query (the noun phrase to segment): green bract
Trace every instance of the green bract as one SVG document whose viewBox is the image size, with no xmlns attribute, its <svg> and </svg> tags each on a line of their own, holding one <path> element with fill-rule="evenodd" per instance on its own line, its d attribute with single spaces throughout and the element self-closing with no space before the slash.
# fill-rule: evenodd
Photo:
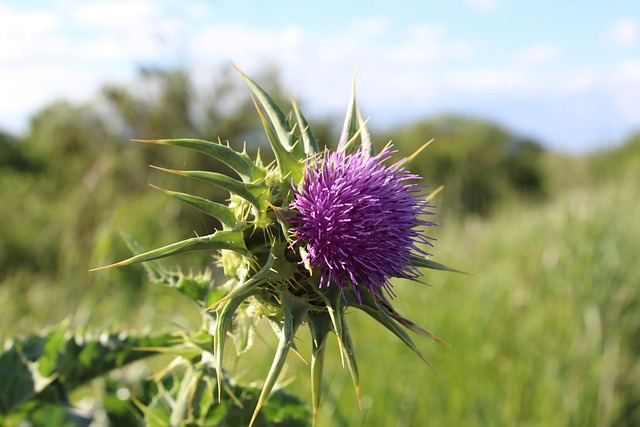
<svg viewBox="0 0 640 427">
<path fill-rule="evenodd" d="M 357 393 L 359 393 L 359 377 L 353 344 L 346 321 L 345 311 L 349 306 L 362 310 L 392 332 L 422 359 L 427 362 L 408 334 L 406 328 L 433 339 L 437 339 L 426 330 L 399 315 L 386 300 L 365 287 L 355 292 L 349 287 L 319 286 L 320 275 L 308 261 L 304 245 L 294 245 L 286 213 L 305 174 L 305 169 L 321 150 L 307 121 L 292 100 L 292 115 L 286 116 L 269 95 L 252 80 L 241 73 L 251 89 L 257 110 L 276 160 L 273 166 L 264 166 L 259 158 L 251 160 L 245 151 L 238 152 L 220 143 L 189 139 L 157 140 L 140 142 L 181 147 L 196 150 L 223 162 L 236 172 L 236 178 L 213 172 L 158 169 L 166 172 L 200 180 L 230 192 L 229 204 L 223 205 L 194 195 L 160 189 L 167 194 L 195 207 L 220 221 L 222 228 L 210 235 L 192 238 L 139 254 L 108 267 L 123 266 L 196 250 L 209 250 L 218 252 L 219 263 L 228 279 L 223 297 L 213 285 L 216 292 L 204 295 L 201 291 L 195 299 L 207 310 L 204 314 L 206 325 L 204 329 L 213 339 L 213 348 L 199 347 L 199 351 L 210 355 L 217 377 L 219 400 L 222 388 L 223 356 L 228 336 L 232 336 L 240 353 L 249 346 L 254 316 L 267 318 L 279 340 L 278 346 L 252 418 L 251 424 L 273 389 L 284 365 L 289 350 L 295 347 L 294 338 L 299 327 L 307 323 L 312 337 L 311 366 L 311 384 L 314 421 L 320 404 L 324 351 L 330 331 L 335 334 L 342 356 L 342 360 L 349 370 Z M 356 108 L 354 88 L 344 124 L 341 150 L 354 153 L 358 151 L 376 155 L 366 127 Z M 452 270 L 417 254 L 411 258 L 412 266 L 446 270 Z"/>
</svg>

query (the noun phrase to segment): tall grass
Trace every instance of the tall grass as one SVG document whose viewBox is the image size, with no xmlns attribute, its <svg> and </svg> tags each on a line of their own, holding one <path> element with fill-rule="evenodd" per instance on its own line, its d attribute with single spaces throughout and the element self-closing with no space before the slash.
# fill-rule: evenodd
<svg viewBox="0 0 640 427">
<path fill-rule="evenodd" d="M 437 376 L 390 334 L 359 313 L 353 313 L 352 328 L 361 369 L 362 411 L 358 407 L 347 372 L 340 367 L 337 351 L 327 369 L 328 389 L 319 425 L 346 426 L 422 426 L 475 425 L 540 426 L 633 425 L 640 422 L 640 364 L 637 360 L 640 334 L 640 266 L 636 261 L 640 239 L 640 225 L 637 221 L 640 202 L 634 171 L 626 177 L 590 188 L 579 187 L 558 193 L 551 203 L 536 206 L 518 205 L 506 206 L 490 220 L 469 219 L 459 224 L 442 224 L 436 250 L 438 258 L 472 273 L 472 275 L 430 274 L 431 288 L 412 283 L 398 283 L 396 307 L 408 317 L 418 321 L 451 344 L 451 348 L 417 338 L 419 345 L 441 377 Z M 307 373 L 303 362 L 294 362 L 288 374 L 298 379 L 290 386 L 305 395 Z"/>
<path fill-rule="evenodd" d="M 437 230 L 436 259 L 471 273 L 467 275 L 431 272 L 426 278 L 430 286 L 407 282 L 396 283 L 396 309 L 450 343 L 450 348 L 418 337 L 414 338 L 439 376 L 430 370 L 394 336 L 356 310 L 349 314 L 361 375 L 361 410 L 347 369 L 342 368 L 335 341 L 328 348 L 323 404 L 318 419 L 318 426 L 531 426 L 640 425 L 640 292 L 640 266 L 636 261 L 640 241 L 638 173 L 631 168 L 610 180 L 556 190 L 554 197 L 546 204 L 507 204 L 487 219 L 470 218 L 460 222 L 446 218 Z M 197 308 L 159 289 L 124 282 L 135 275 L 112 272 L 89 278 L 99 291 L 98 295 L 86 290 L 81 304 L 56 306 L 55 301 L 89 285 L 65 282 L 55 289 L 33 283 L 26 293 L 10 285 L 22 283 L 18 277 L 4 283 L 0 293 L 3 308 L 1 335 L 10 336 L 18 313 L 20 330 L 26 330 L 31 316 L 37 329 L 50 320 L 72 316 L 77 324 L 124 325 L 128 328 L 176 323 L 197 325 Z M 267 329 L 256 340 L 255 348 L 228 367 L 243 382 L 263 379 L 277 342 Z M 309 395 L 308 368 L 303 361 L 292 356 L 284 380 L 291 380 L 288 389 L 303 398 Z M 112 248 L 112 239 L 97 234 L 95 258 Z M 309 335 L 297 343 L 303 359 L 308 360 Z M 38 306 L 46 307 L 47 316 L 38 313 Z"/>
</svg>

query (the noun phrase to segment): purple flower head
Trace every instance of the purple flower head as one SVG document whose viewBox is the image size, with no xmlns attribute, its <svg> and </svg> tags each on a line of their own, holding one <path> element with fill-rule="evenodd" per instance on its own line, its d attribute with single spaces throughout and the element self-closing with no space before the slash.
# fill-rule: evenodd
<svg viewBox="0 0 640 427">
<path fill-rule="evenodd" d="M 433 207 L 422 200 L 421 187 L 412 182 L 419 178 L 404 169 L 399 162 L 387 167 L 385 163 L 393 152 L 387 147 L 376 156 L 371 156 L 362 149 L 351 155 L 341 150 L 334 152 L 324 151 L 323 155 L 309 161 L 304 178 L 296 190 L 295 197 L 290 206 L 294 214 L 288 219 L 295 236 L 294 244 L 305 245 L 307 258 L 312 268 L 321 272 L 320 287 L 334 283 L 342 290 L 351 285 L 359 299 L 362 286 L 369 288 L 374 295 L 382 296 L 380 289 L 384 289 L 393 297 L 389 280 L 393 277 L 416 279 L 420 274 L 412 263 L 412 255 L 427 254 L 418 247 L 419 243 L 431 244 L 429 238 L 423 235 L 417 226 L 433 224 L 422 219 L 421 215 L 434 215 L 427 209 Z"/>
</svg>

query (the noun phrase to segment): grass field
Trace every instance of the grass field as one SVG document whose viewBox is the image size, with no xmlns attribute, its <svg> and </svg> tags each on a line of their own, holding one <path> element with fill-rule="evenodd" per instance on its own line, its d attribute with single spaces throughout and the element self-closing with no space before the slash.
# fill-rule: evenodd
<svg viewBox="0 0 640 427">
<path fill-rule="evenodd" d="M 416 342 L 439 376 L 427 367 L 396 338 L 362 313 L 349 313 L 361 374 L 361 405 L 359 409 L 348 371 L 341 367 L 335 341 L 329 346 L 325 371 L 325 394 L 317 425 L 321 426 L 596 426 L 640 424 L 640 293 L 640 265 L 637 261 L 640 240 L 638 172 L 633 167 L 608 180 L 575 183 L 568 188 L 556 188 L 549 202 L 504 204 L 491 218 L 458 220 L 444 216 L 437 231 L 436 259 L 472 274 L 466 275 L 427 271 L 428 286 L 415 283 L 397 283 L 395 306 L 399 311 L 451 344 L 450 348 L 415 336 Z M 76 325 L 140 328 L 150 324 L 171 326 L 173 322 L 197 325 L 198 310 L 164 290 L 122 281 L 129 276 L 109 272 L 98 275 L 80 274 L 87 282 L 68 282 L 52 288 L 49 280 L 29 283 L 28 292 L 18 287 L 25 284 L 19 277 L 9 278 L 0 289 L 0 338 L 68 318 Z M 264 377 L 277 343 L 268 331 L 256 339 L 256 347 L 229 368 L 242 381 L 254 381 Z M 292 380 L 288 389 L 306 400 L 309 396 L 307 365 L 292 355 L 283 380 Z M 308 361 L 309 337 L 303 334 L 298 348 Z M 99 246 L 95 252 L 110 250 Z M 78 269 L 92 266 L 80 263 Z"/>
<path fill-rule="evenodd" d="M 438 233 L 437 258 L 472 273 L 468 275 L 429 273 L 430 288 L 413 283 L 398 283 L 396 307 L 409 318 L 419 322 L 451 344 L 451 348 L 417 338 L 417 342 L 441 377 L 437 376 L 391 334 L 357 312 L 352 314 L 352 327 L 361 370 L 362 410 L 358 410 L 348 373 L 339 366 L 335 345 L 332 364 L 327 368 L 327 397 L 320 414 L 319 425 L 346 426 L 499 426 L 544 426 L 633 425 L 640 420 L 640 366 L 637 358 L 640 339 L 640 267 L 636 260 L 640 238 L 640 225 L 637 221 L 640 199 L 634 172 L 623 178 L 589 188 L 580 186 L 567 190 L 559 189 L 553 201 L 547 204 L 505 206 L 494 218 L 443 224 Z M 306 391 L 306 365 L 296 361 L 288 374 L 296 378 L 291 387 L 303 395 Z"/>
</svg>

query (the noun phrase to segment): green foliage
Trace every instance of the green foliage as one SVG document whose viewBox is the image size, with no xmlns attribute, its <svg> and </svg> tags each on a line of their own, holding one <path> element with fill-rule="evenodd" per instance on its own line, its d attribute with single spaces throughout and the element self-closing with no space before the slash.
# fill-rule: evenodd
<svg viewBox="0 0 640 427">
<path fill-rule="evenodd" d="M 119 420 L 119 425 L 139 425 L 141 420 L 148 426 L 208 425 L 221 426 L 247 424 L 253 419 L 256 426 L 308 426 L 309 413 L 300 401 L 281 391 L 269 403 L 266 410 L 256 417 L 253 407 L 260 401 L 260 390 L 220 381 L 215 369 L 208 331 L 216 321 L 206 310 L 201 311 L 202 323 L 200 330 L 192 331 L 185 330 L 157 335 L 148 332 L 133 336 L 124 332 L 95 334 L 88 336 L 72 335 L 67 324 L 61 324 L 47 333 L 11 342 L 0 355 L 0 421 L 11 424 L 24 420 L 30 420 L 42 425 L 88 425 L 96 419 L 96 409 L 82 415 L 74 408 L 69 396 L 74 390 L 92 380 L 104 377 L 109 372 L 157 353 L 169 353 L 177 356 L 155 378 L 152 387 L 149 381 L 138 382 L 138 395 L 131 395 L 125 384 L 115 387 L 107 381 L 101 394 L 102 409 L 113 420 Z M 145 265 L 149 276 L 156 283 L 182 293 L 198 303 L 201 310 L 220 299 L 227 292 L 215 286 L 209 273 L 193 276 L 170 271 L 155 260 Z M 128 237 L 127 244 L 137 253 L 141 250 L 140 246 Z M 129 406 L 121 403 L 130 397 Z M 124 389 L 126 396 L 118 396 Z"/>
<path fill-rule="evenodd" d="M 444 223 L 439 229 L 437 253 L 473 276 L 437 275 L 430 280 L 432 287 L 398 286 L 397 306 L 409 317 L 429 324 L 435 333 L 451 344 L 450 348 L 420 345 L 440 379 L 422 370 L 419 362 L 395 342 L 393 334 L 372 334 L 373 322 L 351 312 L 350 325 L 362 375 L 363 410 L 358 410 L 348 383 L 349 377 L 334 360 L 337 348 L 328 345 L 325 367 L 327 406 L 319 411 L 318 425 L 352 426 L 495 425 L 562 426 L 606 425 L 636 426 L 640 420 L 640 335 L 640 295 L 637 291 L 640 269 L 635 260 L 640 229 L 633 213 L 640 211 L 639 169 L 625 171 L 592 185 L 558 189 L 547 203 L 526 203 L 516 200 L 499 208 L 491 217 Z M 307 368 L 301 363 L 290 368 L 290 375 L 296 376 Z M 293 383 L 289 391 L 303 391 L 305 385 Z M 382 374 L 377 374 L 382 366 L 391 366 Z"/>
<path fill-rule="evenodd" d="M 515 157 L 506 156 L 512 143 L 494 145 L 488 141 L 503 140 L 504 134 L 479 130 L 492 125 L 461 119 L 462 131 L 450 123 L 449 133 L 417 124 L 376 139 L 392 139 L 402 153 L 410 153 L 435 135 L 436 141 L 411 164 L 432 186 L 447 185 L 437 202 L 441 212 L 459 211 L 457 174 L 466 176 L 465 167 L 498 194 L 484 218 L 468 217 L 459 222 L 442 221 L 436 250 L 439 256 L 473 275 L 436 275 L 427 289 L 418 285 L 398 286 L 398 307 L 407 315 L 427 323 L 453 347 L 418 345 L 442 378 L 438 379 L 390 332 L 373 333 L 374 322 L 359 310 L 347 311 L 352 347 L 358 354 L 362 410 L 352 389 L 350 372 L 341 367 L 339 346 L 326 338 L 328 325 L 300 334 L 295 343 L 302 360 L 290 359 L 286 374 L 291 392 L 308 396 L 308 369 L 324 369 L 323 404 L 317 415 L 317 425 L 471 425 L 638 425 L 640 421 L 640 335 L 640 302 L 636 288 L 640 277 L 635 257 L 640 230 L 633 214 L 639 211 L 637 134 L 618 148 L 579 158 L 544 152 L 522 141 Z M 175 265 L 147 269 L 153 287 L 140 267 L 88 274 L 87 269 L 129 256 L 116 230 L 129 230 L 148 247 L 211 232 L 219 222 L 147 189 L 147 182 L 173 189 L 173 178 L 139 167 L 150 162 L 169 167 L 229 171 L 217 161 L 175 149 L 124 143 L 129 138 L 186 136 L 214 140 L 220 135 L 241 142 L 262 131 L 251 102 L 244 104 L 231 77 L 216 74 L 214 87 L 198 95 L 185 75 L 182 83 L 170 73 L 152 72 L 139 80 L 140 91 L 113 85 L 91 104 L 56 103 L 38 114 L 25 138 L 2 137 L 0 148 L 0 281 L 0 339 L 28 333 L 69 318 L 68 330 L 144 330 L 144 326 L 173 331 L 177 324 L 190 332 L 199 352 L 211 344 L 202 333 L 200 307 L 220 299 L 226 290 L 206 288 L 196 275 L 176 272 Z M 153 358 L 142 368 L 138 362 L 89 382 L 77 380 L 104 369 L 81 363 L 81 354 L 98 356 L 104 349 L 99 336 L 65 331 L 45 347 L 47 333 L 10 341 L 0 355 L 0 405 L 15 408 L 11 415 L 0 415 L 0 424 L 15 425 L 25 418 L 33 425 L 87 425 L 98 416 L 119 427 L 145 423 L 145 407 L 167 419 L 179 410 L 169 404 L 186 395 L 181 378 L 198 378 L 191 394 L 210 386 L 211 366 L 194 357 L 183 357 L 174 370 L 149 378 L 159 365 Z M 221 425 L 247 424 L 260 395 L 260 387 L 246 387 L 226 380 L 234 375 L 247 383 L 268 373 L 276 346 L 253 338 L 254 349 L 229 365 L 220 406 L 212 406 L 203 394 L 193 407 L 181 406 L 194 420 L 215 419 Z M 302 425 L 309 415 L 301 403 L 277 389 L 258 415 L 256 426 L 268 418 L 272 425 Z M 510 197 L 529 181 L 535 195 L 538 177 L 544 203 L 532 204 L 527 197 Z M 65 370 L 68 382 L 49 374 L 74 359 L 59 358 L 67 347 L 79 365 Z M 196 190 L 209 201 L 223 202 L 227 195 L 204 186 Z M 175 262 L 201 270 L 208 258 L 190 255 Z M 313 125 L 318 141 L 331 144 L 331 127 Z M 136 354 L 116 335 L 106 335 L 130 356 Z M 240 353 L 252 338 L 248 333 L 235 343 Z M 88 410 L 79 396 L 93 395 L 96 405 Z M 179 103 L 169 95 L 181 96 L 179 86 L 193 91 Z M 504 158 L 517 159 L 510 172 Z M 324 365 L 313 354 L 326 352 Z M 312 349 L 312 337 L 322 344 Z M 128 340 L 145 338 L 132 333 Z M 131 397 L 122 399 L 123 387 Z"/>
<path fill-rule="evenodd" d="M 532 140 L 516 136 L 505 129 L 494 124 L 475 119 L 456 116 L 443 116 L 392 129 L 385 137 L 400 145 L 403 151 L 413 152 L 430 140 L 434 140 L 426 152 L 412 162 L 412 171 L 422 176 L 426 182 L 433 186 L 445 185 L 443 205 L 449 211 L 464 215 L 466 213 L 486 215 L 492 211 L 496 205 L 516 196 L 526 196 L 530 198 L 539 198 L 547 192 L 541 161 L 543 152 L 539 144 Z"/>
<path fill-rule="evenodd" d="M 0 196 L 2 200 L 0 236 L 0 305 L 5 308 L 0 315 L 0 339 L 72 318 L 72 326 L 83 326 L 88 317 L 99 328 L 109 325 L 108 314 L 129 307 L 141 298 L 144 280 L 139 270 L 123 270 L 99 276 L 87 273 L 90 268 L 124 258 L 129 254 L 118 236 L 118 230 L 135 230 L 138 239 L 148 245 L 159 245 L 192 234 L 203 235 L 220 226 L 218 220 L 188 206 L 170 202 L 161 194 L 148 191 L 148 182 L 171 188 L 173 180 L 140 166 L 150 163 L 227 172 L 228 166 L 212 159 L 184 152 L 177 156 L 175 151 L 150 149 L 148 145 L 128 143 L 129 138 L 183 135 L 216 139 L 220 134 L 240 142 L 247 136 L 262 131 L 252 104 L 247 96 L 237 97 L 239 79 L 232 80 L 230 70 L 214 73 L 207 90 L 195 90 L 191 75 L 181 71 L 145 70 L 132 87 L 109 85 L 91 102 L 80 104 L 60 101 L 47 106 L 33 117 L 28 134 L 20 139 L 3 134 L 0 139 Z M 126 304 L 117 304 L 114 311 L 108 304 L 100 304 L 88 315 L 82 307 L 97 298 L 110 300 L 115 293 L 124 299 Z M 223 202 L 229 194 L 203 185 L 201 195 L 208 200 Z M 271 73 L 265 80 L 280 98 L 284 98 L 275 74 Z M 207 262 L 207 255 L 191 257 L 183 266 L 201 266 Z M 168 221 L 164 224 L 148 220 L 159 215 Z M 250 147 L 251 154 L 259 147 Z"/>
<path fill-rule="evenodd" d="M 47 333 L 31 336 L 25 339 L 13 341 L 0 355 L 0 370 L 3 381 L 0 385 L 0 417 L 5 416 L 16 418 L 27 417 L 44 405 L 56 405 L 69 406 L 69 393 L 76 388 L 117 368 L 148 356 L 152 353 L 136 350 L 139 347 L 168 347 L 176 339 L 172 334 L 132 336 L 122 333 L 107 333 L 88 336 L 74 336 L 69 333 L 67 324 L 61 324 Z"/>
<path fill-rule="evenodd" d="M 630 136 L 618 146 L 613 148 L 598 151 L 588 156 L 587 163 L 587 167 L 592 178 L 601 179 L 612 179 L 619 176 L 626 171 L 640 170 L 640 132 L 636 132 Z"/>
</svg>

